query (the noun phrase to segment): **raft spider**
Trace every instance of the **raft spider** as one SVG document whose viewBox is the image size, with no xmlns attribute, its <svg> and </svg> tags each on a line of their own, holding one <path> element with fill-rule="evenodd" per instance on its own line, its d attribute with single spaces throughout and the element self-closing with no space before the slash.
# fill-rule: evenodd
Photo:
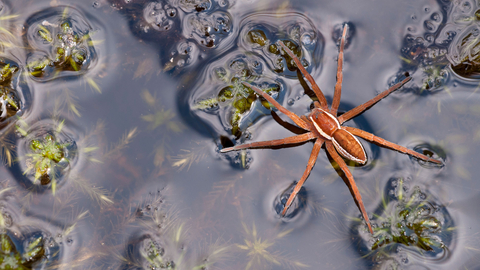
<svg viewBox="0 0 480 270">
<path fill-rule="evenodd" d="M 337 81 L 335 85 L 332 104 L 329 110 L 325 97 L 313 78 L 305 69 L 295 54 L 280 41 L 278 42 L 286 53 L 292 58 L 303 75 L 310 83 L 318 101 L 314 102 L 314 108 L 309 115 L 300 117 L 286 109 L 270 96 L 258 88 L 244 81 L 244 85 L 252 89 L 272 104 L 281 112 L 288 116 L 293 122 L 307 132 L 302 134 L 281 139 L 258 142 L 254 142 L 222 149 L 221 153 L 248 148 L 262 148 L 295 144 L 315 140 L 313 148 L 305 171 L 289 197 L 281 213 L 283 217 L 312 170 L 322 146 L 324 144 L 327 151 L 343 172 L 347 178 L 358 206 L 371 234 L 373 231 L 358 188 L 343 158 L 362 164 L 366 163 L 367 157 L 363 147 L 355 135 L 383 147 L 391 149 L 433 163 L 442 164 L 442 162 L 383 139 L 365 131 L 352 127 L 342 126 L 343 123 L 357 116 L 412 79 L 407 74 L 405 79 L 389 88 L 363 104 L 356 107 L 339 116 L 337 115 L 341 94 L 343 62 L 345 41 L 348 25 L 344 25 L 338 58 L 337 71 Z"/>
</svg>

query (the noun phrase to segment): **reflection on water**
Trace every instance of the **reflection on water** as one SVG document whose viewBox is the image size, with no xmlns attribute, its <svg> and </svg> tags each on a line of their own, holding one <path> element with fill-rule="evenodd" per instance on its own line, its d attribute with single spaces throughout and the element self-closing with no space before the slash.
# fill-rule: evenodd
<svg viewBox="0 0 480 270">
<path fill-rule="evenodd" d="M 135 0 L 61 1 L 1 0 L 0 5 L 0 158 L 0 269 L 454 269 L 479 267 L 480 212 L 477 208 L 480 191 L 477 154 L 480 137 L 479 6 L 474 0 L 450 1 L 299 1 Z M 286 218 L 278 215 L 292 186 L 304 170 L 311 148 L 310 143 L 289 149 L 242 151 L 222 155 L 218 149 L 238 144 L 287 137 L 296 132 L 287 119 L 240 82 L 247 81 L 258 85 L 291 111 L 303 116 L 309 112 L 314 95 L 288 55 L 281 54 L 276 42 L 281 40 L 299 57 L 331 103 L 335 81 L 340 26 L 347 22 L 352 27 L 346 45 L 342 99 L 339 111 L 345 112 L 391 86 L 406 71 L 413 77 L 411 82 L 355 119 L 347 123 L 444 162 L 444 166 L 435 166 L 364 142 L 369 159 L 366 166 L 350 166 L 373 224 L 375 234 L 369 235 L 346 186 L 323 153 Z"/>
</svg>

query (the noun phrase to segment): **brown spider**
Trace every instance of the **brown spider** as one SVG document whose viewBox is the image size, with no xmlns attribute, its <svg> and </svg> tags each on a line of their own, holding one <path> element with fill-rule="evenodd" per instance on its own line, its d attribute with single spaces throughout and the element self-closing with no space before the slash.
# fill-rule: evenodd
<svg viewBox="0 0 480 270">
<path fill-rule="evenodd" d="M 289 111 L 267 94 L 251 84 L 243 82 L 245 86 L 249 87 L 271 103 L 280 111 L 285 114 L 296 124 L 308 132 L 298 135 L 282 139 L 250 143 L 222 149 L 221 153 L 241 149 L 270 147 L 295 144 L 315 140 L 314 146 L 307 165 L 302 177 L 296 185 L 280 215 L 284 215 L 309 175 L 315 163 L 321 148 L 324 143 L 327 151 L 343 172 L 347 178 L 362 215 L 365 220 L 371 234 L 374 234 L 359 191 L 351 173 L 342 157 L 364 165 L 367 160 L 366 154 L 360 142 L 354 135 L 381 146 L 433 163 L 442 164 L 442 162 L 401 146 L 385 140 L 372 134 L 356 128 L 344 126 L 342 124 L 360 114 L 388 95 L 412 79 L 407 74 L 407 78 L 391 87 L 363 104 L 352 109 L 337 117 L 337 110 L 339 106 L 341 94 L 344 44 L 348 25 L 345 25 L 340 44 L 337 71 L 337 81 L 335 87 L 333 100 L 330 110 L 322 92 L 312 77 L 305 69 L 295 54 L 280 41 L 278 42 L 287 54 L 293 59 L 303 75 L 310 83 L 318 99 L 314 104 L 315 107 L 309 115 L 300 117 Z"/>
</svg>

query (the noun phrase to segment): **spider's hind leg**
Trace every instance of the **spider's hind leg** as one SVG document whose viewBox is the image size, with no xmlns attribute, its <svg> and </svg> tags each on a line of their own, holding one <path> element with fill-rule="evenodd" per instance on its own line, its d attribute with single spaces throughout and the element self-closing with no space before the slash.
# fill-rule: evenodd
<svg viewBox="0 0 480 270">
<path fill-rule="evenodd" d="M 373 230 L 366 210 L 360 193 L 353 177 L 344 160 L 340 156 L 335 149 L 332 142 L 327 142 L 326 147 L 327 151 L 334 160 L 339 166 L 347 178 L 351 188 L 353 192 L 354 197 L 357 202 L 363 217 L 366 222 L 370 232 L 373 236 Z"/>
<path fill-rule="evenodd" d="M 439 164 L 443 164 L 441 161 L 434 159 L 419 153 L 397 144 L 388 141 L 384 139 L 362 130 L 356 128 L 350 127 L 342 127 L 351 133 L 366 140 L 377 144 L 382 147 L 390 149 L 409 155 L 425 161 L 434 163 Z"/>
<path fill-rule="evenodd" d="M 287 201 L 281 214 L 283 216 L 285 215 L 288 209 L 291 205 L 293 201 L 308 177 L 317 159 L 319 153 L 324 142 L 323 139 L 318 138 L 313 147 L 310 157 L 308 161 L 307 166 L 302 177 L 296 185 L 293 191 L 290 195 Z"/>
</svg>

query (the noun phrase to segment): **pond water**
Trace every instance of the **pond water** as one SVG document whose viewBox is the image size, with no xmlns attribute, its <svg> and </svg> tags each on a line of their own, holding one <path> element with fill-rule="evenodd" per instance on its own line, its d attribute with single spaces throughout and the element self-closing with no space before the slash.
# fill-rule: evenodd
<svg viewBox="0 0 480 270">
<path fill-rule="evenodd" d="M 480 149 L 480 5 L 475 1 L 421 0 L 417 1 L 365 0 L 312 1 L 206 0 L 100 0 L 96 1 L 50 0 L 0 0 L 0 93 L 2 98 L 0 120 L 1 173 L 0 182 L 0 269 L 480 269 L 480 185 L 477 153 Z M 339 168 L 323 147 L 311 174 L 284 218 L 279 214 L 294 184 L 299 181 L 311 153 L 312 143 L 274 149 L 256 149 L 219 153 L 223 148 L 250 142 L 284 138 L 298 133 L 288 118 L 241 84 L 245 80 L 262 88 L 293 113 L 306 116 L 311 110 L 315 96 L 288 56 L 280 50 L 277 41 L 284 41 L 295 53 L 323 91 L 329 104 L 333 97 L 341 30 L 346 23 L 349 28 L 345 48 L 343 89 L 339 110 L 341 114 L 374 97 L 410 74 L 412 80 L 361 115 L 345 123 L 442 161 L 442 165 L 435 165 L 360 140 L 369 158 L 365 165 L 348 164 L 361 193 L 375 233 L 371 236 Z"/>
</svg>

